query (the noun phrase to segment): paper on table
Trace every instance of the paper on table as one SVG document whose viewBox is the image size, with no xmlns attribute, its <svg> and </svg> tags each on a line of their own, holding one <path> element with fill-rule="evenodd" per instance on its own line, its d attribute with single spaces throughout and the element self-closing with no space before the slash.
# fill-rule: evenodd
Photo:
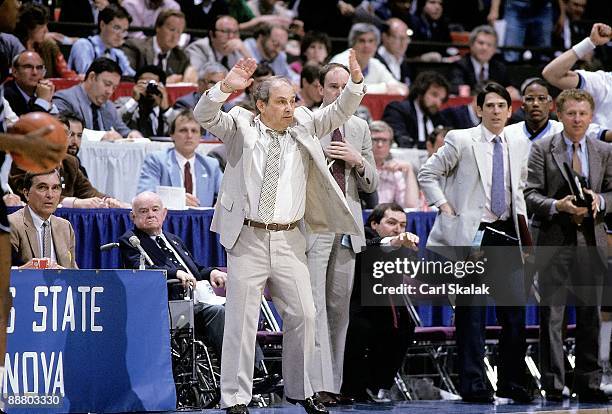
<svg viewBox="0 0 612 414">
<path fill-rule="evenodd" d="M 165 207 L 170 210 L 187 210 L 186 202 L 185 187 L 157 186 L 156 192 L 160 197 Z"/>
<path fill-rule="evenodd" d="M 84 127 L 82 136 L 82 140 L 86 141 L 95 142 L 100 142 L 107 131 L 99 131 L 85 128 Z"/>
</svg>

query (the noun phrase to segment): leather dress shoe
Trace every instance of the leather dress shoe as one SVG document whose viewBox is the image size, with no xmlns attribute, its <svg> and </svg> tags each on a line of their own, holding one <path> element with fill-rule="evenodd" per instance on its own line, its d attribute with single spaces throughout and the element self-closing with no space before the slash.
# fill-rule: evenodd
<svg viewBox="0 0 612 414">
<path fill-rule="evenodd" d="M 317 400 L 325 406 L 328 407 L 334 407 L 338 405 L 337 397 L 335 394 L 328 392 L 322 391 L 317 393 Z"/>
<path fill-rule="evenodd" d="M 247 406 L 244 404 L 239 404 L 232 406 L 225 409 L 227 414 L 248 414 L 249 412 Z"/>
<path fill-rule="evenodd" d="M 268 374 L 270 375 L 265 375 L 259 378 L 255 378 L 253 381 L 253 394 L 264 394 L 274 392 L 281 378 L 279 374 Z"/>
<path fill-rule="evenodd" d="M 520 386 L 513 385 L 506 388 L 500 389 L 496 392 L 496 396 L 503 398 L 508 398 L 512 399 L 515 403 L 531 403 L 533 400 L 533 396 L 529 394 L 529 392 L 524 388 Z"/>
<path fill-rule="evenodd" d="M 609 399 L 607 395 L 603 391 L 599 389 L 587 389 L 578 391 L 576 391 L 578 395 L 578 401 L 585 403 L 608 403 Z"/>
<path fill-rule="evenodd" d="M 481 392 L 476 392 L 468 394 L 462 395 L 463 402 L 472 403 L 478 403 L 489 404 L 494 402 L 493 396 L 490 392 L 486 391 L 479 391 Z"/>
<path fill-rule="evenodd" d="M 329 412 L 322 403 L 319 402 L 314 395 L 303 400 L 297 400 L 287 397 L 286 396 L 286 400 L 290 403 L 294 405 L 301 405 L 305 410 L 307 414 L 329 414 Z"/>
</svg>

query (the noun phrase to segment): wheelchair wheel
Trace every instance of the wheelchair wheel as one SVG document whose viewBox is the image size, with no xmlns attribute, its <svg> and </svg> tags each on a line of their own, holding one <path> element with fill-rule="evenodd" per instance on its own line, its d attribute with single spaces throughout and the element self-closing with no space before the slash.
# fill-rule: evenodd
<svg viewBox="0 0 612 414">
<path fill-rule="evenodd" d="M 212 408 L 218 404 L 220 397 L 219 385 L 220 381 L 220 361 L 212 349 L 199 340 L 194 340 L 192 330 L 173 330 L 171 340 L 173 371 L 176 388 L 178 409 L 197 409 Z"/>
</svg>

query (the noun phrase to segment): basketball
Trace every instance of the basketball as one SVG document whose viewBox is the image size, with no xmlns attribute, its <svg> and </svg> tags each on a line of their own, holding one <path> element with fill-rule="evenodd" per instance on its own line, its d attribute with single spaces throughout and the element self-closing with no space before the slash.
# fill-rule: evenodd
<svg viewBox="0 0 612 414">
<path fill-rule="evenodd" d="M 51 142 L 63 145 L 66 149 L 68 145 L 68 139 L 66 134 L 64 125 L 54 117 L 44 112 L 33 112 L 22 115 L 17 122 L 10 127 L 8 132 L 18 134 L 26 134 L 50 125 L 54 128 L 43 137 Z M 11 153 L 12 158 L 18 167 L 28 172 L 39 173 L 47 171 L 57 166 L 50 166 L 46 168 L 41 167 L 25 155 L 15 153 Z"/>
</svg>

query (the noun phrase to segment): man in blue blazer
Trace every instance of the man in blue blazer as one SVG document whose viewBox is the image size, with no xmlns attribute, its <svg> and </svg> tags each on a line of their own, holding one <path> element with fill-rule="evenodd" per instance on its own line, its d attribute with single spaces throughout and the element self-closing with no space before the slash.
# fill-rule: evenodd
<svg viewBox="0 0 612 414">
<path fill-rule="evenodd" d="M 157 186 L 165 186 L 184 187 L 186 191 L 186 205 L 194 207 L 212 207 L 218 194 L 222 178 L 222 174 L 217 160 L 211 157 L 201 155 L 196 153 L 201 138 L 200 127 L 195 119 L 191 110 L 184 110 L 177 115 L 170 127 L 170 134 L 175 144 L 174 148 L 155 152 L 148 155 L 145 159 L 141 171 L 137 192 L 150 191 L 155 191 Z"/>
</svg>

